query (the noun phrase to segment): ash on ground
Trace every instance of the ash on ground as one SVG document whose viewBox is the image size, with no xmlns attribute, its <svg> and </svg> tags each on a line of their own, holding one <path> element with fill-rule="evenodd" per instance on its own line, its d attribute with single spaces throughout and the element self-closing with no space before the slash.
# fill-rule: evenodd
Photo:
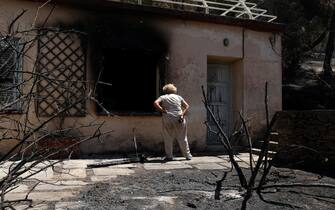
<svg viewBox="0 0 335 210">
<path fill-rule="evenodd" d="M 120 176 L 107 182 L 102 182 L 89 187 L 77 198 L 86 204 L 80 209 L 102 209 L 129 210 L 133 209 L 172 210 L 199 209 L 209 210 L 224 209 L 240 209 L 244 194 L 244 190 L 240 188 L 237 175 L 234 172 L 230 172 L 222 184 L 222 188 L 220 194 L 220 200 L 215 199 L 216 182 L 221 179 L 223 175 L 223 170 L 206 170 L 184 169 L 165 171 L 158 170 L 152 171 L 146 171 L 138 169 L 135 174 L 128 176 Z M 294 208 L 309 209 L 335 209 L 335 189 L 320 187 L 282 187 L 278 188 L 270 188 L 263 191 L 263 202 L 255 192 L 249 201 L 247 209 L 290 209 Z M 335 179 L 328 177 L 323 177 L 319 175 L 302 171 L 283 168 L 274 168 L 268 178 L 267 185 L 282 183 L 303 183 L 307 185 L 311 183 L 320 183 L 335 184 Z"/>
</svg>

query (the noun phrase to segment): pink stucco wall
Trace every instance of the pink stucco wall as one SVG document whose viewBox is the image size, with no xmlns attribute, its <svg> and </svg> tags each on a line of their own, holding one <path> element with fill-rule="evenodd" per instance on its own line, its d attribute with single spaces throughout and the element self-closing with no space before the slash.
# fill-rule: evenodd
<svg viewBox="0 0 335 210">
<path fill-rule="evenodd" d="M 256 134 L 265 124 L 264 103 L 264 87 L 265 81 L 269 81 L 269 93 L 271 114 L 282 109 L 281 76 L 281 35 L 268 32 L 253 31 L 242 27 L 169 18 L 148 18 L 137 16 L 136 20 L 149 23 L 164 33 L 168 41 L 168 67 L 166 81 L 177 84 L 179 92 L 189 103 L 191 107 L 188 116 L 188 131 L 190 144 L 192 149 L 201 151 L 206 150 L 206 127 L 204 123 L 206 119 L 206 112 L 202 102 L 201 84 L 206 87 L 207 79 L 207 62 L 222 62 L 231 64 L 233 73 L 233 113 L 234 117 L 241 109 L 251 120 L 252 131 Z M 87 102 L 87 109 L 94 115 L 78 118 L 69 118 L 65 120 L 65 124 L 70 126 L 76 123 L 84 124 L 96 119 L 98 122 L 105 121 L 103 131 L 114 131 L 103 138 L 103 142 L 95 141 L 87 142 L 81 145 L 82 153 L 102 153 L 127 151 L 133 149 L 133 129 L 135 129 L 137 138 L 145 148 L 152 150 L 163 150 L 163 144 L 161 126 L 161 120 L 159 116 L 117 116 L 109 117 L 96 115 L 93 102 Z M 20 28 L 28 28 L 33 24 L 39 3 L 12 1 L 0 1 L 0 30 L 5 31 L 10 21 L 20 9 L 29 9 L 20 23 Z M 72 22 L 84 22 L 94 17 L 94 13 L 63 7 L 57 6 L 48 23 L 50 25 L 61 23 L 68 24 Z M 32 71 L 36 56 L 36 46 L 28 52 L 32 59 L 26 59 L 24 65 L 26 71 Z M 44 19 L 50 10 L 50 5 L 40 9 L 36 25 Z M 92 79 L 90 73 L 95 70 L 90 68 L 90 61 L 88 60 L 87 70 L 88 80 Z M 229 39 L 229 46 L 225 47 L 222 42 L 225 38 Z M 32 121 L 38 123 L 33 111 L 30 117 Z M 51 124 L 48 129 L 53 129 Z M 91 130 L 83 130 L 84 133 Z"/>
</svg>

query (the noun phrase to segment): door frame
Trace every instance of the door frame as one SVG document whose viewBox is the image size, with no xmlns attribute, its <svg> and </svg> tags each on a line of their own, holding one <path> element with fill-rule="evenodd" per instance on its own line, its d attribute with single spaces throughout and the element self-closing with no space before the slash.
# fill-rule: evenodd
<svg viewBox="0 0 335 210">
<path fill-rule="evenodd" d="M 228 108 L 228 112 L 227 110 L 228 115 L 227 119 L 228 123 L 227 129 L 228 129 L 227 135 L 230 136 L 232 131 L 233 123 L 233 94 L 233 80 L 232 63 L 228 62 L 208 62 L 207 65 L 207 71 L 206 69 L 207 79 L 206 83 L 207 85 L 206 89 L 208 92 L 208 83 L 209 85 L 208 76 L 208 70 L 209 72 L 211 66 L 228 66 L 229 77 L 228 82 L 229 80 L 229 88 L 228 86 L 229 91 Z M 206 144 L 209 145 L 221 145 L 221 142 L 219 141 L 215 142 L 211 141 L 209 141 L 209 129 L 207 125 L 206 134 Z M 209 117 L 207 111 L 206 114 L 206 121 L 209 122 Z"/>
</svg>

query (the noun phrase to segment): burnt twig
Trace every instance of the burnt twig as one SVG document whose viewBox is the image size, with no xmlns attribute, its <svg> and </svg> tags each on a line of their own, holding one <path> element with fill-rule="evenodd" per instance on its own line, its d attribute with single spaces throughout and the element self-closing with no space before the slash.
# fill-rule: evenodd
<svg viewBox="0 0 335 210">
<path fill-rule="evenodd" d="M 234 153 L 229 140 L 226 134 L 223 130 L 221 126 L 217 120 L 210 107 L 209 106 L 208 102 L 204 89 L 203 85 L 202 87 L 202 91 L 204 100 L 203 101 L 204 104 L 207 110 L 210 114 L 210 115 L 219 131 L 221 135 L 220 134 L 220 139 L 222 143 L 227 151 L 229 156 L 229 158 L 237 173 L 242 187 L 246 187 L 247 186 L 247 182 L 244 174 L 242 170 L 234 158 Z"/>
</svg>

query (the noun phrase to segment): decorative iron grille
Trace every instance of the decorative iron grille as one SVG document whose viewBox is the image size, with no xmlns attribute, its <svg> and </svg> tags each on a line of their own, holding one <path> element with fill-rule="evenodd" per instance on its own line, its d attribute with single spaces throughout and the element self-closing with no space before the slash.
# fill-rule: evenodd
<svg viewBox="0 0 335 210">
<path fill-rule="evenodd" d="M 12 37 L 1 37 L 0 40 L 0 111 L 10 111 L 14 110 L 17 111 L 21 108 L 21 104 L 18 100 L 20 93 L 20 86 L 19 84 L 21 75 L 20 73 L 22 57 L 20 54 L 19 39 Z"/>
<path fill-rule="evenodd" d="M 86 104 L 84 99 L 85 95 L 85 76 L 86 72 L 85 65 L 86 56 L 82 44 L 83 40 L 82 35 L 76 32 L 68 31 L 44 31 L 38 40 L 38 62 L 37 69 L 39 74 L 39 78 L 37 86 L 38 91 L 37 104 L 36 108 L 38 116 L 51 116 L 62 110 L 67 110 L 64 114 L 64 116 L 81 116 L 85 115 L 85 108 Z"/>
</svg>

